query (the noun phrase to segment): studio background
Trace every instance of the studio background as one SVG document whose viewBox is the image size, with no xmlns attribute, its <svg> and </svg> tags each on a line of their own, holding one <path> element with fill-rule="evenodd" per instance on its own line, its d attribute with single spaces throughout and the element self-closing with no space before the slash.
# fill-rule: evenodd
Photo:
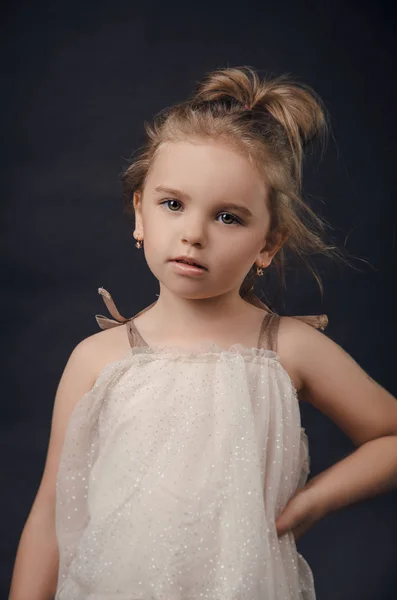
<svg viewBox="0 0 397 600">
<path fill-rule="evenodd" d="M 247 65 L 272 75 L 287 73 L 315 89 L 330 113 L 332 132 L 325 154 L 318 150 L 304 160 L 303 198 L 334 228 L 327 234 L 348 251 L 357 270 L 325 260 L 314 261 L 324 282 L 324 299 L 309 271 L 289 272 L 286 293 L 271 306 L 282 315 L 327 314 L 330 322 L 324 333 L 341 345 L 371 376 L 396 396 L 396 239 L 397 207 L 396 198 L 396 22 L 394 13 L 381 2 L 276 2 L 185 5 L 115 2 L 44 2 L 36 3 L 15 1 L 4 10 L 1 28 L 3 91 L 1 97 L 3 122 L 1 219 L 2 381 L 0 445 L 2 467 L 0 597 L 7 597 L 18 542 L 42 476 L 48 444 L 55 391 L 70 352 L 84 338 L 99 330 L 94 314 L 109 314 L 97 290 L 100 286 L 110 291 L 122 315 L 130 317 L 155 300 L 159 288 L 132 236 L 132 225 L 123 211 L 120 174 L 143 141 L 143 123 L 164 107 L 183 100 L 210 69 Z M 330 514 L 298 540 L 298 548 L 313 569 L 318 600 L 385 600 L 397 597 L 396 553 L 397 549 L 396 491 Z M 302 423 L 309 437 L 312 477 L 354 450 L 352 443 L 333 423 L 309 405 L 301 405 Z M 261 277 L 255 291 L 261 297 Z"/>
</svg>

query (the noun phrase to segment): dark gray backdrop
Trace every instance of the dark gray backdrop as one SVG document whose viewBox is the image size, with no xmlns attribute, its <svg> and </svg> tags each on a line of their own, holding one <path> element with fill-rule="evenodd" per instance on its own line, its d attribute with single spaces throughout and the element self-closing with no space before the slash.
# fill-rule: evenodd
<svg viewBox="0 0 397 600">
<path fill-rule="evenodd" d="M 361 271 L 338 267 L 327 261 L 317 262 L 326 289 L 323 301 L 311 275 L 290 273 L 285 298 L 273 306 L 282 314 L 327 314 L 330 320 L 326 333 L 345 348 L 371 376 L 396 395 L 396 296 L 392 289 L 396 274 L 396 22 L 392 10 L 378 2 L 278 2 L 184 5 L 99 1 L 95 2 L 14 2 L 6 7 L 2 22 L 3 92 L 1 96 L 3 121 L 1 219 L 2 337 L 3 343 L 0 446 L 2 463 L 1 598 L 7 595 L 18 541 L 39 484 L 45 460 L 56 387 L 70 352 L 80 340 L 98 330 L 94 314 L 108 314 L 96 288 L 108 288 L 123 316 L 131 316 L 155 300 L 158 287 L 132 237 L 131 227 L 122 211 L 120 173 L 132 152 L 143 142 L 143 122 L 165 106 L 184 99 L 207 71 L 220 67 L 249 65 L 275 75 L 287 72 L 315 88 L 330 112 L 333 135 L 323 159 L 314 155 L 305 160 L 304 197 L 334 228 L 334 239 L 350 253 L 371 263 L 353 262 Z M 326 517 L 298 541 L 298 548 L 311 565 L 319 600 L 386 600 L 397 596 L 397 553 L 396 492 L 344 509 Z M 309 436 L 313 476 L 353 450 L 351 442 L 325 417 L 306 404 L 302 409 L 302 420 Z"/>
</svg>

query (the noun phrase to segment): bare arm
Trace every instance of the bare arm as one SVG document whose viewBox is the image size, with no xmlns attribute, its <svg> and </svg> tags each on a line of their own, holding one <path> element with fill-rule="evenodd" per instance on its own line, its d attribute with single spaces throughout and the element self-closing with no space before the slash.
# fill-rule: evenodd
<svg viewBox="0 0 397 600">
<path fill-rule="evenodd" d="M 98 373 L 99 333 L 85 339 L 76 346 L 70 356 L 59 383 L 55 399 L 48 451 L 42 479 L 35 499 L 21 535 L 15 561 L 10 591 L 9 600 L 52 600 L 56 592 L 58 575 L 59 557 L 55 526 L 56 480 L 63 443 L 69 419 L 78 400 L 92 388 Z"/>
<path fill-rule="evenodd" d="M 55 597 L 59 562 L 58 546 L 55 531 L 55 517 L 53 508 L 39 503 L 36 498 L 21 535 L 15 562 L 9 600 L 51 600 Z"/>
<path fill-rule="evenodd" d="M 289 334 L 284 336 L 285 344 L 283 349 L 288 363 L 293 365 L 293 371 L 300 386 L 300 400 L 309 402 L 331 419 L 349 437 L 356 448 L 352 453 L 313 478 L 291 498 L 276 523 L 278 535 L 283 535 L 288 531 L 292 531 L 296 540 L 319 520 L 331 512 L 354 503 L 397 488 L 397 399 L 377 382 L 373 380 L 343 348 L 312 327 L 293 318 L 283 317 L 283 329 Z"/>
<path fill-rule="evenodd" d="M 387 390 L 371 378 L 345 350 L 322 333 L 301 322 L 290 323 L 292 345 L 299 377 L 303 384 L 300 394 L 301 400 L 309 402 L 329 418 L 350 438 L 356 449 L 353 453 L 310 480 L 306 488 L 327 511 L 336 510 L 352 503 L 395 489 L 397 485 L 397 399 Z"/>
</svg>

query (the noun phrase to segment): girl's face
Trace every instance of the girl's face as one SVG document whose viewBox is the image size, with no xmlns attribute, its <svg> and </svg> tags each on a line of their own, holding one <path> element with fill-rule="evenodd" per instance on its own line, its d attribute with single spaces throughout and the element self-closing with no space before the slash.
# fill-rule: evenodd
<svg viewBox="0 0 397 600">
<path fill-rule="evenodd" d="M 268 266 L 279 246 L 271 251 L 264 250 L 266 234 L 270 224 L 270 215 L 267 208 L 267 188 L 246 157 L 224 144 L 203 140 L 190 140 L 163 144 L 160 148 L 151 171 L 148 176 L 142 196 L 136 194 L 134 200 L 136 219 L 136 236 L 145 241 L 143 246 L 148 266 L 160 283 L 174 293 L 187 298 L 207 298 L 239 290 L 244 279 L 254 262 Z M 181 255 L 187 255 L 208 268 L 201 277 L 195 277 L 178 273 L 174 270 L 170 261 Z"/>
</svg>

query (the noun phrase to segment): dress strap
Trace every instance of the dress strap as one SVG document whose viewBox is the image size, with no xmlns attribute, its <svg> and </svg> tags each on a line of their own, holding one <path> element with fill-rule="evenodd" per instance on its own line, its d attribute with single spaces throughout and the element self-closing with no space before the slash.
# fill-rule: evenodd
<svg viewBox="0 0 397 600">
<path fill-rule="evenodd" d="M 265 317 L 263 321 L 259 338 L 259 348 L 265 348 L 277 352 L 277 338 L 281 316 L 274 312 L 265 315 Z M 319 315 L 308 315 L 292 316 L 292 318 L 298 319 L 317 329 L 324 330 L 328 324 L 328 316 L 324 313 Z"/>
<path fill-rule="evenodd" d="M 156 301 L 147 307 L 138 312 L 137 314 L 132 317 L 126 318 L 121 315 L 116 306 L 110 293 L 103 287 L 98 288 L 98 292 L 102 297 L 108 310 L 114 319 L 98 314 L 95 315 L 96 321 L 101 329 L 107 329 L 122 325 L 125 323 L 127 324 L 127 333 L 130 345 L 132 347 L 140 345 L 146 345 L 146 343 L 140 335 L 133 323 L 134 318 L 154 305 Z"/>
<path fill-rule="evenodd" d="M 114 318 L 114 319 L 98 314 L 95 317 L 98 324 L 101 329 L 106 329 L 121 325 L 129 320 L 128 318 L 122 316 L 118 310 L 114 302 L 110 293 L 104 288 L 100 287 L 97 292 L 101 295 L 104 302 L 110 313 Z"/>
<path fill-rule="evenodd" d="M 133 323 L 135 317 L 151 308 L 157 301 L 140 311 L 132 317 L 126 318 L 121 315 L 116 306 L 110 293 L 105 289 L 101 287 L 97 291 L 102 297 L 108 310 L 114 319 L 99 314 L 95 315 L 96 321 L 101 329 L 107 329 L 127 323 L 127 333 L 131 347 L 138 345 L 146 345 Z M 271 311 L 264 316 L 259 336 L 259 342 L 258 347 L 272 350 L 277 352 L 277 337 L 281 317 L 276 313 Z M 318 315 L 311 315 L 293 316 L 292 318 L 298 319 L 308 324 L 317 329 L 324 330 L 328 324 L 328 317 L 325 313 Z"/>
</svg>

